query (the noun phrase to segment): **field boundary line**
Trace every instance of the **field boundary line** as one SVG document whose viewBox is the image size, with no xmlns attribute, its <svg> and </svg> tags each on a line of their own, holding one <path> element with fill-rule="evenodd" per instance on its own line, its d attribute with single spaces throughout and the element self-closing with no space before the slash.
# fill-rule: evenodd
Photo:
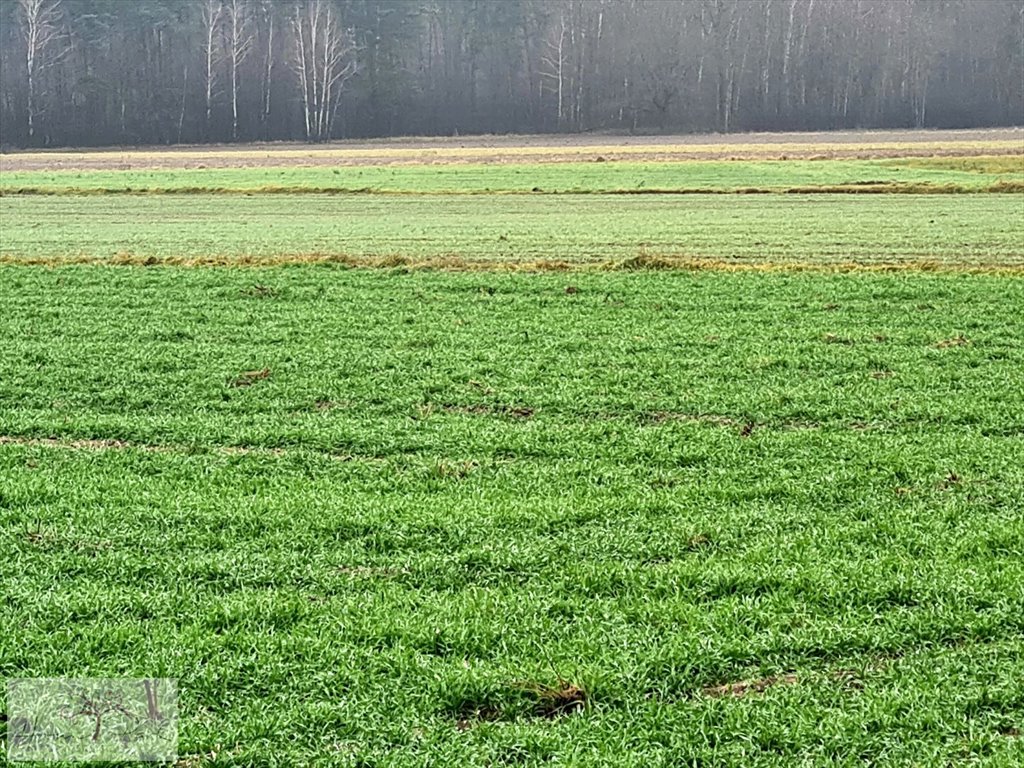
<svg viewBox="0 0 1024 768">
<path fill-rule="evenodd" d="M 829 262 L 752 260 L 737 261 L 643 252 L 627 258 L 581 261 L 558 259 L 521 260 L 475 259 L 453 254 L 416 258 L 395 254 L 372 256 L 326 253 L 302 253 L 267 256 L 250 255 L 170 256 L 162 257 L 123 253 L 107 257 L 84 255 L 54 256 L 21 256 L 0 252 L 0 266 L 57 268 L 67 266 L 210 268 L 270 268 L 284 266 L 319 265 L 359 269 L 393 269 L 409 271 L 529 273 L 534 272 L 556 272 L 575 273 L 629 271 L 702 271 L 760 273 L 902 273 L 973 274 L 1017 277 L 1024 276 L 1024 251 L 1018 258 L 1019 262 L 979 263 L 973 264 L 938 261 L 926 258 L 917 258 L 900 261 L 841 261 Z"/>
<path fill-rule="evenodd" d="M 252 187 L 217 187 L 213 186 L 169 187 L 98 187 L 44 186 L 0 187 L 0 197 L 199 196 L 259 196 L 288 195 L 416 197 L 545 196 L 649 196 L 730 195 L 857 195 L 909 194 L 926 195 L 1024 194 L 1024 181 L 1001 180 L 985 184 L 971 185 L 928 182 L 872 182 L 791 186 L 695 187 L 582 189 L 574 188 L 544 190 L 536 187 L 529 189 L 444 189 L 428 190 L 363 187 L 266 186 Z"/>
<path fill-rule="evenodd" d="M 27 164 L 63 163 L 61 170 L 82 170 L 105 163 L 114 169 L 186 168 L 191 163 L 221 168 L 241 162 L 259 163 L 266 169 L 331 163 L 357 167 L 378 165 L 499 164 L 504 165 L 557 162 L 628 162 L 658 158 L 669 162 L 715 160 L 781 160 L 884 159 L 908 157 L 956 157 L 976 155 L 1020 155 L 1020 130 L 1002 129 L 998 138 L 867 137 L 861 140 L 831 140 L 816 131 L 819 140 L 769 140 L 770 133 L 751 136 L 716 136 L 714 141 L 698 140 L 709 136 L 633 137 L 606 137 L 601 140 L 579 142 L 580 136 L 542 136 L 539 143 L 529 136 L 507 141 L 493 137 L 481 144 L 472 137 L 461 137 L 458 142 L 470 142 L 467 146 L 454 146 L 450 137 L 420 137 L 407 142 L 392 140 L 378 143 L 308 145 L 302 144 L 183 145 L 174 147 L 96 148 L 63 148 L 59 150 L 17 150 L 0 153 L 0 170 L 19 170 Z"/>
</svg>

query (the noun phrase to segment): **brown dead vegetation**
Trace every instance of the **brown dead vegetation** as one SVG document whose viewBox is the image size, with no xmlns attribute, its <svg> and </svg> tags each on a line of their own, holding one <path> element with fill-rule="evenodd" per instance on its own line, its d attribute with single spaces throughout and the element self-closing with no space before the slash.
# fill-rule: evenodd
<svg viewBox="0 0 1024 768">
<path fill-rule="evenodd" d="M 411 571 L 407 568 L 395 568 L 364 566 L 342 566 L 336 569 L 338 573 L 352 578 L 371 579 L 382 579 L 393 578 L 409 574 Z"/>
<path fill-rule="evenodd" d="M 683 422 L 712 424 L 719 426 L 734 426 L 742 423 L 737 419 L 725 415 L 711 414 L 698 414 L 670 411 L 650 411 L 642 414 L 642 419 L 653 424 L 661 424 L 669 422 Z"/>
<path fill-rule="evenodd" d="M 786 674 L 778 676 L 772 676 L 751 680 L 727 683 L 703 688 L 703 693 L 707 696 L 714 698 L 734 697 L 738 698 L 757 693 L 761 693 L 771 687 L 779 685 L 792 685 L 798 682 L 797 676 L 793 674 Z"/>
<path fill-rule="evenodd" d="M 785 431 L 808 430 L 816 430 L 824 428 L 828 423 L 796 419 L 781 419 L 771 422 L 760 422 L 750 419 L 717 414 L 699 414 L 669 411 L 648 411 L 638 415 L 643 423 L 658 425 L 675 422 L 682 423 L 705 424 L 736 430 L 741 437 L 750 437 L 754 431 L 765 430 Z M 841 426 L 854 431 L 873 431 L 886 428 L 885 423 L 871 423 L 859 421 L 854 421 Z M 590 417 L 606 419 L 630 418 L 628 413 L 601 413 Z"/>
<path fill-rule="evenodd" d="M 53 530 L 40 528 L 36 528 L 28 531 L 24 534 L 25 541 L 35 547 L 46 550 L 57 550 L 72 551 L 90 557 L 96 557 L 99 553 L 110 551 L 114 546 L 112 541 L 105 539 L 83 539 Z"/>
<path fill-rule="evenodd" d="M 65 150 L 0 153 L 0 171 L 65 170 L 124 170 L 366 166 L 404 164 L 428 165 L 458 163 L 508 164 L 529 162 L 614 161 L 649 162 L 696 159 L 770 160 L 805 159 L 875 159 L 879 158 L 987 156 L 1020 154 L 1021 129 L 937 130 L 903 130 L 640 136 L 617 136 L 608 134 L 413 138 L 330 143 L 316 146 L 291 143 L 269 143 L 143 148 L 128 150 Z"/>
<path fill-rule="evenodd" d="M 36 447 L 53 447 L 80 450 L 118 450 L 133 449 L 152 452 L 161 452 L 173 450 L 169 447 L 135 444 L 120 440 L 108 439 L 79 439 L 37 438 L 0 435 L 0 445 L 12 445 Z"/>
<path fill-rule="evenodd" d="M 985 185 L 966 185 L 949 183 L 884 181 L 786 187 L 690 187 L 563 189 L 544 190 L 540 188 L 495 190 L 483 189 L 450 189 L 424 190 L 296 185 L 288 186 L 266 185 L 254 187 L 109 187 L 29 186 L 0 189 L 0 196 L 65 196 L 84 197 L 107 196 L 181 196 L 328 195 L 345 196 L 366 195 L 399 197 L 560 195 L 643 196 L 736 195 L 843 194 L 915 194 L 920 195 L 943 194 L 1018 194 L 1024 191 L 1024 181 L 1002 180 Z"/>
<path fill-rule="evenodd" d="M 236 388 L 241 388 L 248 387 L 259 381 L 264 380 L 270 377 L 271 373 L 269 367 L 257 370 L 245 371 L 229 381 L 229 386 Z"/>
<path fill-rule="evenodd" d="M 940 157 L 918 158 L 908 158 L 901 160 L 885 161 L 882 165 L 898 168 L 924 168 L 934 170 L 946 170 L 989 174 L 1020 173 L 1024 172 L 1024 154 L 1011 154 L 1009 155 L 980 155 L 946 158 Z"/>
<path fill-rule="evenodd" d="M 472 405 L 442 404 L 440 408 L 446 412 L 469 415 L 500 416 L 523 420 L 532 418 L 536 412 L 534 408 L 523 406 L 495 405 L 479 404 Z"/>
<path fill-rule="evenodd" d="M 62 256 L 26 256 L 0 252 L 0 264 L 20 266 L 45 266 L 52 267 L 82 265 L 137 267 L 200 267 L 237 268 L 270 267 L 309 264 L 332 264 L 349 268 L 374 269 L 426 270 L 452 272 L 583 272 L 653 270 L 744 272 L 823 273 L 835 274 L 920 272 L 1017 276 L 1024 275 L 1024 262 L 997 262 L 972 264 L 921 259 L 909 259 L 897 261 L 842 261 L 828 262 L 752 260 L 747 261 L 701 258 L 675 254 L 661 255 L 642 253 L 624 260 L 618 259 L 575 261 L 560 259 L 511 260 L 466 257 L 454 254 L 436 256 L 412 257 L 397 254 L 383 255 L 361 255 L 322 252 L 282 254 L 265 256 L 252 254 L 188 256 L 155 256 L 124 252 L 111 256 L 72 255 Z"/>
<path fill-rule="evenodd" d="M 456 460 L 442 459 L 434 464 L 432 468 L 433 474 L 442 479 L 461 480 L 467 477 L 473 472 L 477 470 L 480 466 L 479 462 L 472 460 Z"/>
<path fill-rule="evenodd" d="M 943 349 L 955 347 L 966 346 L 970 344 L 969 340 L 961 334 L 955 337 L 942 340 L 936 343 L 935 347 L 939 349 Z"/>
<path fill-rule="evenodd" d="M 553 686 L 541 683 L 531 682 L 519 682 L 514 685 L 525 692 L 533 701 L 533 712 L 536 716 L 551 719 L 580 712 L 585 706 L 588 698 L 584 689 L 565 680 L 559 679 L 558 683 Z"/>
<path fill-rule="evenodd" d="M 842 337 L 832 333 L 825 333 L 822 337 L 822 341 L 827 344 L 851 345 L 855 344 L 854 340 L 846 337 Z"/>
<path fill-rule="evenodd" d="M 589 701 L 589 696 L 583 687 L 561 678 L 553 685 L 532 681 L 517 681 L 502 685 L 499 689 L 483 692 L 452 702 L 445 710 L 456 718 L 456 730 L 466 731 L 481 723 L 500 721 L 509 722 L 524 717 L 555 719 L 575 714 L 583 710 Z"/>
<path fill-rule="evenodd" d="M 249 297 L 256 298 L 274 297 L 279 295 L 280 291 L 273 287 L 257 283 L 249 287 L 240 290 L 241 294 Z"/>
<path fill-rule="evenodd" d="M 962 484 L 962 478 L 955 472 L 950 472 L 938 486 L 940 490 L 950 490 Z"/>
<path fill-rule="evenodd" d="M 291 449 L 253 445 L 232 445 L 196 446 L 184 444 L 154 444 L 133 442 L 116 439 L 91 439 L 0 435 L 0 446 L 38 447 L 68 450 L 95 451 L 126 451 L 131 450 L 149 453 L 213 453 L 231 456 L 245 456 L 252 455 L 282 457 L 297 451 L 318 454 L 330 459 L 343 462 L 354 461 L 382 463 L 387 459 L 378 456 L 342 454 L 305 447 Z"/>
<path fill-rule="evenodd" d="M 831 674 L 832 679 L 842 688 L 848 690 L 862 690 L 865 686 L 864 682 L 861 676 L 857 671 L 849 669 L 836 669 Z"/>
</svg>

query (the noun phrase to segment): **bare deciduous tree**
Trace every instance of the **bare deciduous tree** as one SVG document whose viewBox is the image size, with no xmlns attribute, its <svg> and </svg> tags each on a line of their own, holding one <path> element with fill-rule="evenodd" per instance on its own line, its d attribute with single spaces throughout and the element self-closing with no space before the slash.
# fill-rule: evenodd
<svg viewBox="0 0 1024 768">
<path fill-rule="evenodd" d="M 217 33 L 220 26 L 223 13 L 223 8 L 221 0 L 201 0 L 201 14 L 204 32 L 205 80 L 205 132 L 209 135 L 215 77 L 215 70 L 220 54 L 217 44 Z"/>
<path fill-rule="evenodd" d="M 274 62 L 274 32 L 275 28 L 274 24 L 275 18 L 274 7 L 271 0 L 262 0 L 260 8 L 260 17 L 265 29 L 266 44 L 264 58 L 264 67 L 263 90 L 261 102 L 261 123 L 265 132 L 269 123 L 271 111 L 271 103 L 272 81 Z"/>
<path fill-rule="evenodd" d="M 38 117 L 42 111 L 39 104 L 39 79 L 43 72 L 57 63 L 69 52 L 70 48 L 61 28 L 61 0 L 17 0 L 21 27 L 21 32 L 26 44 L 26 65 L 27 125 L 30 142 L 35 138 Z"/>
<path fill-rule="evenodd" d="M 1024 124 L 1024 0 L 119 0 L 0 0 L 0 136 L 5 145 L 197 142 L 258 135 L 266 140 L 407 134 L 610 130 L 686 132 L 714 130 L 818 130 L 831 128 L 1004 126 Z"/>
<path fill-rule="evenodd" d="M 342 26 L 336 8 L 327 0 L 306 0 L 296 5 L 292 19 L 292 30 L 294 37 L 293 67 L 298 78 L 303 108 L 306 139 L 319 142 L 329 139 L 345 83 L 357 73 L 356 48 L 352 32 Z"/>
<path fill-rule="evenodd" d="M 546 51 L 541 59 L 542 66 L 540 71 L 543 78 L 551 83 L 551 88 L 556 92 L 556 114 L 558 127 L 562 128 L 565 112 L 564 107 L 565 71 L 567 62 L 566 41 L 568 28 L 565 9 L 561 8 L 557 22 L 546 40 Z"/>
<path fill-rule="evenodd" d="M 232 140 L 238 140 L 238 69 L 250 51 L 254 37 L 250 15 L 250 7 L 247 0 L 226 0 L 224 7 L 227 16 L 228 46 L 227 56 L 230 68 L 232 116 Z"/>
</svg>

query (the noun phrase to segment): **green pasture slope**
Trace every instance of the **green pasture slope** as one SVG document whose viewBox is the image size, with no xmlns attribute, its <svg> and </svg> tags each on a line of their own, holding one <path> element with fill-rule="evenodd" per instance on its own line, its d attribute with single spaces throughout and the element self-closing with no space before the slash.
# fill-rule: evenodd
<svg viewBox="0 0 1024 768">
<path fill-rule="evenodd" d="M 1019 765 L 1024 763 L 1024 212 L 1021 194 L 546 196 L 227 194 L 154 195 L 8 194 L 0 196 L 0 677 L 175 676 L 181 691 L 180 766 L 316 764 L 342 766 Z M 718 262 L 721 269 L 641 269 L 659 255 Z M 380 269 L 351 268 L 330 257 L 383 257 Z"/>
</svg>

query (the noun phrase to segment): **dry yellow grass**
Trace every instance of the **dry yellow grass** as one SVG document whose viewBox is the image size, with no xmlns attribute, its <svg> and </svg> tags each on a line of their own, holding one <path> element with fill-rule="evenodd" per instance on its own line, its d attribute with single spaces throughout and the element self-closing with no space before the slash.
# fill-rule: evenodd
<svg viewBox="0 0 1024 768">
<path fill-rule="evenodd" d="M 134 170 L 184 168 L 278 167 L 350 165 L 571 162 L 576 160 L 635 161 L 709 160 L 854 159 L 1024 155 L 1024 132 L 1016 128 L 990 131 L 897 131 L 827 134 L 753 134 L 738 136 L 605 137 L 530 136 L 423 139 L 319 145 L 280 144 L 116 150 L 22 152 L 0 155 L 0 171 L 80 169 Z"/>
<path fill-rule="evenodd" d="M 614 196 L 665 195 L 769 195 L 792 194 L 975 194 L 982 193 L 1003 194 L 1024 192 L 1024 181 L 1001 180 L 990 184 L 966 186 L 961 184 L 927 182 L 858 182 L 842 184 L 816 184 L 800 186 L 689 187 L 659 188 L 543 190 L 537 189 L 440 189 L 434 190 L 299 186 L 268 185 L 248 187 L 119 187 L 29 186 L 0 189 L 0 198 L 8 196 L 63 196 L 67 197 L 183 195 L 230 195 L 244 197 L 256 195 L 361 195 L 411 197 L 427 194 L 449 196 L 494 196 L 610 195 Z"/>
<path fill-rule="evenodd" d="M 975 264 L 942 262 L 927 258 L 867 262 L 841 261 L 827 262 L 754 260 L 740 261 L 642 253 L 628 259 L 602 259 L 572 261 L 561 259 L 519 260 L 477 259 L 448 255 L 415 258 L 397 254 L 370 256 L 328 253 L 287 254 L 278 256 L 212 255 L 197 257 L 159 257 L 139 255 L 125 252 L 112 257 L 100 257 L 84 255 L 44 256 L 16 256 L 0 253 L 0 265 L 60 267 L 71 265 L 90 265 L 126 267 L 209 267 L 230 268 L 275 267 L 289 265 L 335 264 L 358 269 L 391 269 L 460 272 L 585 272 L 651 270 L 814 273 L 876 273 L 921 272 L 1017 276 L 1024 275 L 1024 264 Z"/>
</svg>

